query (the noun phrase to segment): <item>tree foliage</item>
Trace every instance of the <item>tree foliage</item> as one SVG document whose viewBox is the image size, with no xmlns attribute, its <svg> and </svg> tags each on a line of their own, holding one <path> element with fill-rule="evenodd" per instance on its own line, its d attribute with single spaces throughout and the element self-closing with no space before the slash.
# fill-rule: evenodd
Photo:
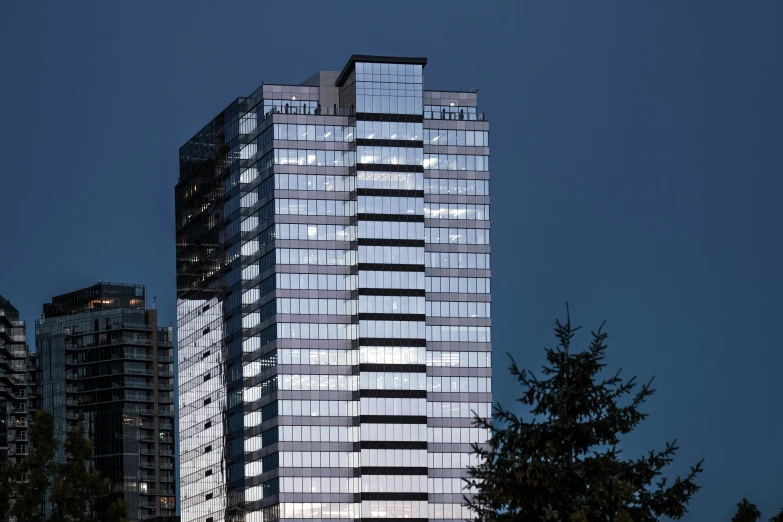
<svg viewBox="0 0 783 522">
<path fill-rule="evenodd" d="M 761 513 L 754 504 L 750 502 L 744 497 L 737 505 L 737 513 L 732 517 L 731 522 L 756 522 L 761 517 Z"/>
<path fill-rule="evenodd" d="M 579 327 L 572 327 L 569 313 L 565 322 L 556 321 L 554 330 L 558 343 L 557 348 L 546 348 L 546 364 L 540 377 L 519 368 L 512 358 L 510 370 L 523 389 L 518 399 L 530 412 L 523 418 L 497 404 L 494 409 L 494 423 L 477 417 L 474 424 L 490 429 L 492 434 L 488 445 L 474 445 L 480 464 L 469 468 L 468 484 L 479 492 L 465 501 L 481 521 L 655 522 L 663 516 L 678 520 L 687 512 L 687 503 L 700 488 L 695 481 L 702 469 L 701 462 L 692 467 L 687 475 L 670 483 L 663 474 L 679 449 L 675 441 L 666 444 L 663 450 L 654 450 L 639 458 L 623 460 L 617 447 L 621 437 L 632 431 L 648 416 L 639 409 L 654 392 L 651 382 L 638 387 L 635 378 L 626 380 L 617 374 L 604 376 L 607 334 L 600 329 L 592 334 L 592 341 L 587 350 L 577 352 L 570 347 Z"/>
<path fill-rule="evenodd" d="M 747 500 L 747 498 L 743 498 L 737 505 L 737 510 L 734 516 L 732 517 L 731 522 L 757 522 L 761 517 L 761 513 L 756 505 Z M 779 513 L 771 518 L 768 522 L 783 522 L 783 508 Z"/>
<path fill-rule="evenodd" d="M 31 448 L 29 454 L 18 466 L 8 463 L 3 467 L 0 487 L 7 485 L 7 492 L 11 506 L 10 514 L 19 522 L 40 522 L 46 495 L 52 504 L 53 512 L 48 521 L 55 522 L 127 522 L 127 504 L 119 499 L 112 503 L 105 514 L 97 519 L 92 516 L 95 498 L 109 494 L 109 481 L 101 476 L 98 471 L 89 466 L 92 450 L 91 442 L 83 435 L 81 428 L 69 431 L 63 449 L 67 458 L 66 462 L 55 462 L 54 458 L 60 443 L 54 437 L 54 420 L 49 412 L 38 410 L 29 430 Z M 0 496 L 0 505 L 5 500 Z"/>
<path fill-rule="evenodd" d="M 47 489 L 51 486 L 52 480 L 57 474 L 57 467 L 53 460 L 60 443 L 54 438 L 54 423 L 53 416 L 48 412 L 40 410 L 36 413 L 29 430 L 30 448 L 27 456 L 17 467 L 14 474 L 14 489 L 15 497 L 12 510 L 13 516 L 20 522 L 36 522 L 41 520 L 43 504 Z M 24 476 L 25 482 L 19 482 Z"/>
</svg>

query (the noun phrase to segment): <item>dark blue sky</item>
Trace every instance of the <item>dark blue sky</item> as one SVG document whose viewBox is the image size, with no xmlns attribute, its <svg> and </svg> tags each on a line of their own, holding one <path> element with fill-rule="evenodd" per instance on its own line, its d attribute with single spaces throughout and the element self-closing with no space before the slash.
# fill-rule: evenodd
<svg viewBox="0 0 783 522">
<path fill-rule="evenodd" d="M 352 53 L 426 56 L 425 89 L 479 88 L 479 106 L 491 120 L 493 312 L 496 398 L 507 399 L 515 390 L 500 354 L 510 350 L 523 366 L 539 366 L 543 346 L 554 344 L 551 329 L 569 299 L 575 321 L 591 329 L 608 320 L 611 366 L 645 378 L 655 374 L 659 391 L 646 407 L 651 416 L 624 446 L 629 457 L 678 437 L 682 449 L 674 467 L 679 471 L 705 457 L 704 489 L 695 497 L 688 520 L 727 520 L 743 495 L 758 504 L 766 518 L 783 507 L 783 411 L 779 378 L 783 355 L 778 331 L 783 305 L 781 219 L 783 111 L 783 4 L 774 1 L 714 2 L 389 2 L 280 3 L 154 2 L 115 3 L 7 2 L 0 7 L 0 223 L 0 290 L 32 323 L 49 297 L 104 280 L 147 284 L 165 322 L 175 321 L 174 188 L 178 174 L 178 147 L 235 98 L 251 93 L 261 82 L 299 83 L 322 67 L 339 71 Z"/>
</svg>

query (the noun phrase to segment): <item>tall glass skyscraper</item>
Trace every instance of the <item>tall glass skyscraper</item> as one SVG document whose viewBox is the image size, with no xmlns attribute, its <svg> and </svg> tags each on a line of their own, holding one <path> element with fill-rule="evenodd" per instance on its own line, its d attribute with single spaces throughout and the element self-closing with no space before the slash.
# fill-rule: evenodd
<svg viewBox="0 0 783 522">
<path fill-rule="evenodd" d="M 476 93 L 423 90 L 424 58 L 353 56 L 341 72 L 321 71 L 300 85 L 264 84 L 250 96 L 236 100 L 180 149 L 180 175 L 176 190 L 179 412 L 182 520 L 268 522 L 279 519 L 465 519 L 471 515 L 462 505 L 465 468 L 473 458 L 471 443 L 485 443 L 488 434 L 472 425 L 473 414 L 490 415 L 491 393 L 488 123 L 477 109 Z"/>
</svg>

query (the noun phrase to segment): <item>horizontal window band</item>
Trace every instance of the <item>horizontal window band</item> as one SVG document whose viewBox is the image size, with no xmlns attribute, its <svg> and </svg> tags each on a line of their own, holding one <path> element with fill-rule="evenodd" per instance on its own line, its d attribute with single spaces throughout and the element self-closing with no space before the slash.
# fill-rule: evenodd
<svg viewBox="0 0 783 522">
<path fill-rule="evenodd" d="M 426 450 L 428 446 L 426 441 L 362 441 L 360 444 L 360 449 L 413 449 Z"/>
<path fill-rule="evenodd" d="M 359 363 L 359 372 L 392 372 L 425 373 L 427 368 L 425 364 L 387 364 L 365 363 Z"/>
<path fill-rule="evenodd" d="M 360 397 L 385 398 L 427 398 L 427 392 L 424 390 L 370 390 L 364 389 L 359 391 Z"/>
<path fill-rule="evenodd" d="M 425 240 L 409 239 L 376 238 L 358 238 L 358 246 L 387 246 L 410 247 L 418 247 L 425 248 Z M 422 267 L 425 265 L 417 265 Z"/>
<path fill-rule="evenodd" d="M 361 475 L 428 475 L 428 468 L 424 467 L 366 467 L 362 466 L 360 470 Z M 415 521 L 419 519 L 403 519 L 406 521 Z M 378 520 L 376 519 L 365 519 L 368 520 Z"/>
<path fill-rule="evenodd" d="M 357 138 L 356 143 L 357 146 L 379 146 L 396 147 L 423 148 L 424 144 L 423 140 L 407 140 L 385 139 L 379 139 Z"/>
<path fill-rule="evenodd" d="M 423 114 L 384 114 L 378 113 L 356 112 L 356 120 L 369 121 L 378 121 L 423 123 L 424 119 Z"/>
<path fill-rule="evenodd" d="M 381 189 L 359 188 L 357 190 L 357 196 L 368 196 L 391 197 L 403 197 L 424 198 L 424 190 L 413 190 L 391 189 Z"/>
<path fill-rule="evenodd" d="M 430 519 L 426 518 L 385 518 L 385 517 L 381 519 L 385 522 L 429 522 Z M 359 519 L 355 519 L 355 522 L 375 522 L 379 520 L 379 518 L 363 518 Z"/>
<path fill-rule="evenodd" d="M 420 297 L 425 297 L 427 292 L 423 289 L 398 289 L 376 288 L 359 288 L 358 293 L 361 297 L 362 295 L 369 296 L 397 296 Z"/>
<path fill-rule="evenodd" d="M 406 214 L 385 214 L 363 213 L 357 213 L 357 221 L 377 221 L 400 222 L 424 222 L 424 215 Z"/>
<path fill-rule="evenodd" d="M 359 346 L 385 346 L 422 347 L 426 347 L 426 339 L 409 339 L 387 338 L 363 338 L 359 337 Z"/>
<path fill-rule="evenodd" d="M 377 172 L 401 172 L 420 173 L 424 173 L 424 169 L 423 165 L 405 165 L 399 164 L 393 165 L 387 164 L 365 163 L 356 163 L 356 168 L 358 171 Z"/>
<path fill-rule="evenodd" d="M 427 424 L 427 416 L 397 415 L 360 415 L 360 423 L 392 424 Z"/>
<path fill-rule="evenodd" d="M 414 264 L 396 264 L 374 263 L 358 263 L 358 270 L 363 271 L 390 271 L 419 272 L 425 272 L 425 264 L 418 265 Z M 421 292 L 424 292 L 423 288 Z"/>
<path fill-rule="evenodd" d="M 422 314 L 403 314 L 381 313 L 359 313 L 359 320 L 392 321 L 415 321 L 424 322 L 426 319 L 426 315 Z"/>
<path fill-rule="evenodd" d="M 419 501 L 428 501 L 428 494 L 419 492 L 408 492 L 404 493 L 361 493 L 361 501 L 376 501 L 381 500 L 390 501 L 402 501 L 406 500 Z M 375 518 L 368 520 L 376 521 L 379 519 Z M 404 518 L 406 522 L 412 519 Z"/>
</svg>

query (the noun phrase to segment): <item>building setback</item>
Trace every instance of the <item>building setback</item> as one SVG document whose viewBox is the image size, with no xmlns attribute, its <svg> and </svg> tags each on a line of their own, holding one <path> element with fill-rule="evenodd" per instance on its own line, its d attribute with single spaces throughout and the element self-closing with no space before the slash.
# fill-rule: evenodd
<svg viewBox="0 0 783 522">
<path fill-rule="evenodd" d="M 56 438 L 64 442 L 68 430 L 80 425 L 93 445 L 93 465 L 111 481 L 111 496 L 98 501 L 96 515 L 100 518 L 111 501 L 120 496 L 128 503 L 129 521 L 138 521 L 157 516 L 171 516 L 175 514 L 174 461 L 174 408 L 173 339 L 172 327 L 158 327 L 157 310 L 146 308 L 146 295 L 144 286 L 101 282 L 93 286 L 55 297 L 50 304 L 44 304 L 42 318 L 36 322 L 36 358 L 37 380 L 40 390 L 40 408 L 53 413 Z M 65 459 L 61 445 L 56 460 Z"/>
<path fill-rule="evenodd" d="M 471 443 L 486 443 L 488 434 L 472 425 L 473 413 L 490 416 L 491 389 L 488 123 L 478 110 L 475 92 L 423 90 L 424 58 L 353 56 L 341 72 L 321 71 L 300 85 L 264 84 L 248 97 L 237 99 L 181 148 L 176 200 L 181 520 L 269 522 L 277 519 L 392 518 L 463 520 L 471 515 L 462 505 L 465 468 L 473 459 Z"/>
</svg>

